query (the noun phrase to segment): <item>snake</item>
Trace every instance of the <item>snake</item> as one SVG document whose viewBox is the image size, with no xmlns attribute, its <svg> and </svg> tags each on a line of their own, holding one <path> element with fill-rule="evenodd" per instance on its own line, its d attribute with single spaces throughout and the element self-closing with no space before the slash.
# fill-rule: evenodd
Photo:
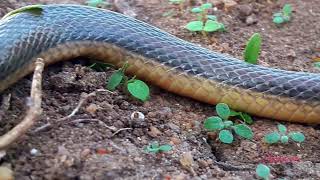
<svg viewBox="0 0 320 180">
<path fill-rule="evenodd" d="M 224 103 L 234 110 L 244 112 L 262 118 L 308 124 L 320 124 L 320 75 L 316 73 L 290 71 L 251 64 L 227 54 L 212 51 L 197 44 L 186 41 L 145 22 L 113 11 L 80 5 L 60 4 L 52 4 L 48 5 L 39 5 L 42 12 L 38 14 L 23 10 L 0 19 L 0 92 L 3 93 L 7 88 L 34 71 L 36 58 L 43 58 L 46 66 L 54 63 L 73 59 L 79 57 L 93 58 L 120 68 L 126 63 L 130 66 L 126 69 L 127 73 L 174 94 L 190 98 L 203 103 L 213 105 Z"/>
</svg>

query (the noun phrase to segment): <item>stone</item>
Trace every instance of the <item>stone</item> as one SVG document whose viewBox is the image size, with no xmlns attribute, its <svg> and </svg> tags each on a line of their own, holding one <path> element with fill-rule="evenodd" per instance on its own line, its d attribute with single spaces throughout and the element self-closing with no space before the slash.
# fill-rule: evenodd
<svg viewBox="0 0 320 180">
<path fill-rule="evenodd" d="M 255 14 L 253 14 L 247 17 L 245 22 L 246 22 L 247 25 L 251 25 L 257 23 L 258 21 L 258 20 Z"/>
</svg>

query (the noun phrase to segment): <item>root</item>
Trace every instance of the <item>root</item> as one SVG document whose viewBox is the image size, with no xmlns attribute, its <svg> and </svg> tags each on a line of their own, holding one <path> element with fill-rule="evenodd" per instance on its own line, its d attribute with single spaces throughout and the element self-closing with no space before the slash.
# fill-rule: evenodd
<svg viewBox="0 0 320 180">
<path fill-rule="evenodd" d="M 25 117 L 21 122 L 8 132 L 2 136 L 0 138 L 0 150 L 4 150 L 21 136 L 26 133 L 29 129 L 39 118 L 42 112 L 41 104 L 42 98 L 42 74 L 44 67 L 44 60 L 39 58 L 36 62 L 35 65 L 35 69 L 33 77 L 31 91 L 30 106 Z"/>
</svg>

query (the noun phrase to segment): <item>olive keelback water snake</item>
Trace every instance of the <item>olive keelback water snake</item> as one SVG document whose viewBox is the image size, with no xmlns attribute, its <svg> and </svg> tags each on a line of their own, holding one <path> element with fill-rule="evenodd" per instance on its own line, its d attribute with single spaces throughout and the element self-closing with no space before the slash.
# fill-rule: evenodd
<svg viewBox="0 0 320 180">
<path fill-rule="evenodd" d="M 254 115 L 273 119 L 305 123 L 320 123 L 320 75 L 315 73 L 297 72 L 274 69 L 246 63 L 230 56 L 211 51 L 198 45 L 187 42 L 146 23 L 111 11 L 76 5 L 41 5 L 42 11 L 40 15 L 24 12 L 17 13 L 3 18 L 0 23 L 0 92 L 4 90 L 20 79 L 33 71 L 34 67 L 34 61 L 39 57 L 44 59 L 47 65 L 60 61 L 82 56 L 90 57 L 121 67 L 126 61 L 130 65 L 126 72 L 171 92 L 210 104 L 216 104 L 222 102 L 228 104 L 232 109 L 249 113 Z"/>
</svg>

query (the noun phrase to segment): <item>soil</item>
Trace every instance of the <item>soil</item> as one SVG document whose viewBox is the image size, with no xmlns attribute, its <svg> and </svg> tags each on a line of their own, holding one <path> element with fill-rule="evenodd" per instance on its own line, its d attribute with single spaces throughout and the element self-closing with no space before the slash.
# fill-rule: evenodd
<svg viewBox="0 0 320 180">
<path fill-rule="evenodd" d="M 206 118 L 215 114 L 215 107 L 170 93 L 150 85 L 151 99 L 143 104 L 133 99 L 119 88 L 114 92 L 105 91 L 106 80 L 115 69 L 109 68 L 105 71 L 96 71 L 88 67 L 88 60 L 81 58 L 73 61 L 56 64 L 47 68 L 44 73 L 43 96 L 41 119 L 21 139 L 8 149 L 7 154 L 1 161 L 2 165 L 13 169 L 16 180 L 61 179 L 99 180 L 104 179 L 257 179 L 254 168 L 260 163 L 265 163 L 271 167 L 272 178 L 301 179 L 320 179 L 320 139 L 319 126 L 281 122 L 291 131 L 299 131 L 305 133 L 306 141 L 298 144 L 293 143 L 276 145 L 266 145 L 261 139 L 265 134 L 276 130 L 277 121 L 254 117 L 254 124 L 250 126 L 255 133 L 252 141 L 237 138 L 235 143 L 228 145 L 219 142 L 215 133 L 208 133 L 203 127 L 203 123 Z M 266 1 L 258 0 L 242 0 L 232 7 L 217 5 L 217 9 L 211 12 L 226 26 L 227 32 L 210 34 L 206 37 L 189 32 L 183 28 L 189 21 L 197 18 L 189 12 L 191 8 L 199 3 L 191 5 L 187 3 L 183 11 L 179 11 L 177 6 L 171 5 L 165 0 L 136 0 L 129 3 L 130 10 L 136 14 L 136 18 L 154 25 L 181 38 L 213 50 L 241 58 L 247 40 L 254 32 L 259 32 L 263 39 L 262 51 L 259 60 L 259 65 L 298 71 L 320 72 L 313 65 L 312 59 L 320 56 L 320 8 L 318 0 L 299 1 L 293 0 Z M 1 110 L 0 132 L 3 134 L 13 127 L 24 117 L 30 92 L 31 76 L 27 76 L 2 94 L 3 97 L 11 95 L 9 110 Z M 8 11 L 29 4 L 44 3 L 67 3 L 86 4 L 83 0 L 51 0 L 41 1 L 8 0 L 0 3 L 0 16 Z M 293 4 L 293 20 L 279 28 L 272 23 L 272 14 L 280 10 L 285 3 Z M 165 153 L 154 154 L 145 152 L 144 147 L 155 141 L 173 146 L 173 150 Z M 96 92 L 96 96 L 90 96 L 75 115 L 59 124 L 57 122 L 71 113 L 83 95 Z M 145 118 L 130 118 L 134 112 L 142 112 Z M 51 127 L 39 131 L 39 127 L 49 123 Z M 174 11 L 170 16 L 163 16 L 167 11 Z M 210 0 L 214 3 L 219 1 Z"/>
</svg>

